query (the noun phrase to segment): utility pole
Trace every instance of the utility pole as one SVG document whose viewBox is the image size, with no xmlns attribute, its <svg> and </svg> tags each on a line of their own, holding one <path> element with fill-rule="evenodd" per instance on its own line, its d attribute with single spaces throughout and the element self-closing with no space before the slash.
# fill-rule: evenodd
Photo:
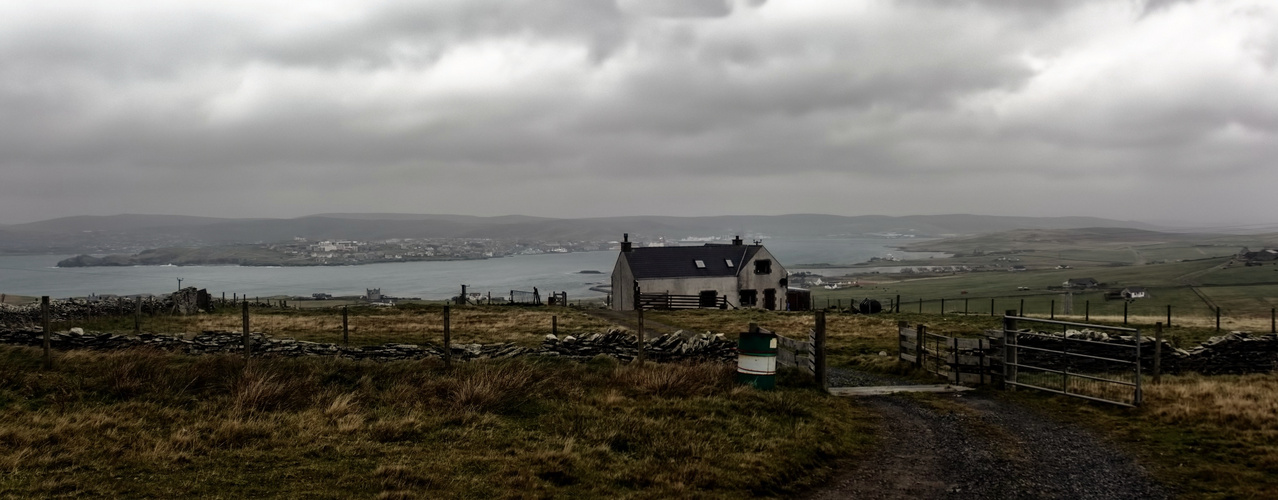
<svg viewBox="0 0 1278 500">
<path fill-rule="evenodd" d="M 181 283 L 183 280 L 184 279 L 179 277 L 177 278 L 176 279 L 178 284 L 178 288 L 179 292 L 182 288 L 181 285 Z"/>
</svg>

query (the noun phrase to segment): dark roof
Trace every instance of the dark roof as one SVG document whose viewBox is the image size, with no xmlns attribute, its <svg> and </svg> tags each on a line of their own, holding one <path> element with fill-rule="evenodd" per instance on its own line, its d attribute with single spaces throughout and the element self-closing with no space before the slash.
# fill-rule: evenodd
<svg viewBox="0 0 1278 500">
<path fill-rule="evenodd" d="M 1137 286 L 1130 286 L 1132 287 L 1127 287 L 1123 290 L 1130 292 L 1141 293 L 1139 292 L 1144 292 L 1147 290 L 1143 287 Z"/>
<path fill-rule="evenodd" d="M 630 252 L 623 252 L 635 279 L 690 277 L 714 277 L 735 276 L 742 263 L 751 259 L 762 246 L 709 245 L 705 246 L 647 247 L 635 248 Z M 705 269 L 699 269 L 695 264 L 696 259 L 705 262 Z M 729 268 L 726 262 L 729 258 L 735 266 Z"/>
<path fill-rule="evenodd" d="M 1084 285 L 1089 284 L 1098 284 L 1097 280 L 1090 278 L 1070 278 L 1067 283 Z"/>
</svg>

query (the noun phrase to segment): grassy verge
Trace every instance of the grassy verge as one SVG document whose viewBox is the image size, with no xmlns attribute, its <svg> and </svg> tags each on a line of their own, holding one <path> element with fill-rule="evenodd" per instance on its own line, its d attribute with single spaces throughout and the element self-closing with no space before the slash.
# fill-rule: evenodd
<svg viewBox="0 0 1278 500">
<path fill-rule="evenodd" d="M 708 364 L 631 367 L 603 359 L 583 364 L 530 360 L 466 364 L 449 371 L 429 362 L 370 363 L 328 359 L 243 360 L 225 356 L 192 357 L 145 351 L 57 354 L 54 371 L 40 371 L 38 349 L 0 346 L 0 497 L 92 496 L 115 497 L 257 496 L 324 497 L 377 496 L 383 498 L 696 497 L 789 496 L 826 478 L 832 461 L 865 448 L 874 420 L 851 402 L 804 387 L 762 392 L 734 385 L 730 366 Z"/>
<path fill-rule="evenodd" d="M 1176 487 L 1183 498 L 1278 498 L 1278 374 L 1207 377 L 1196 375 L 1166 377 L 1161 385 L 1145 385 L 1145 401 L 1140 409 L 1123 409 L 1061 397 L 1049 397 L 1030 392 L 1000 393 L 1007 399 L 1032 406 L 1067 421 L 1083 422 L 1136 455 L 1161 480 Z"/>
</svg>

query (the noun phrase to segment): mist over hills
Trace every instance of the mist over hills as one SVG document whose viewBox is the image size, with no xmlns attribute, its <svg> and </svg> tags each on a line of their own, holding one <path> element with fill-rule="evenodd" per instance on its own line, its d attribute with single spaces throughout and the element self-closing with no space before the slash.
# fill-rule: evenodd
<svg viewBox="0 0 1278 500">
<path fill-rule="evenodd" d="M 0 253 L 84 253 L 113 252 L 170 246 L 197 246 L 286 241 L 298 236 L 312 240 L 340 239 L 377 240 L 396 238 L 442 238 L 515 239 L 549 241 L 590 241 L 619 240 L 624 232 L 637 241 L 703 236 L 748 235 L 767 238 L 800 238 L 845 237 L 894 234 L 934 237 L 986 234 L 1021 229 L 1118 228 L 1157 230 L 1161 228 L 1144 223 L 1088 217 L 1018 217 L 957 214 L 902 216 L 842 216 L 818 214 L 705 216 L 699 217 L 642 216 L 565 219 L 513 215 L 492 217 L 444 214 L 333 213 L 285 219 L 232 219 L 208 217 L 127 214 L 107 216 L 78 216 L 0 227 Z"/>
</svg>

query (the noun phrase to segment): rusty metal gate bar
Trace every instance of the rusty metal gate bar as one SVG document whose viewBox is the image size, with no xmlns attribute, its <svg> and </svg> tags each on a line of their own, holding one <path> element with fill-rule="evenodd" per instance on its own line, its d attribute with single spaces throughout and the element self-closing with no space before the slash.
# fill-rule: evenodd
<svg viewBox="0 0 1278 500">
<path fill-rule="evenodd" d="M 1029 318 L 1006 314 L 1003 329 L 1003 367 L 1004 383 L 1011 388 L 1022 387 L 1129 407 L 1140 406 L 1142 397 L 1140 360 L 1141 337 L 1139 329 Z M 1069 327 L 1090 330 L 1133 334 L 1135 342 L 1129 345 L 1067 337 L 1066 332 Z M 1058 334 L 1018 330 L 1018 326 L 1023 323 L 1059 326 L 1062 332 Z M 1119 356 L 1077 352 L 1090 344 L 1095 349 L 1121 352 Z M 1044 346 L 1022 345 L 1022 340 L 1042 339 Z M 1060 388 L 1047 387 L 1053 382 L 1055 374 L 1060 376 Z M 1118 380 L 1112 376 L 1131 373 L 1131 380 Z M 1101 373 L 1086 373 L 1081 370 L 1096 370 L 1099 364 Z M 1127 351 L 1132 353 L 1131 359 L 1121 359 Z M 1047 348 L 1059 341 L 1059 349 Z M 1022 360 L 1022 353 L 1028 357 L 1029 361 Z M 1022 374 L 1021 369 L 1031 372 Z M 1070 371 L 1079 366 L 1080 370 Z M 1071 352 L 1072 345 L 1077 347 Z"/>
</svg>

